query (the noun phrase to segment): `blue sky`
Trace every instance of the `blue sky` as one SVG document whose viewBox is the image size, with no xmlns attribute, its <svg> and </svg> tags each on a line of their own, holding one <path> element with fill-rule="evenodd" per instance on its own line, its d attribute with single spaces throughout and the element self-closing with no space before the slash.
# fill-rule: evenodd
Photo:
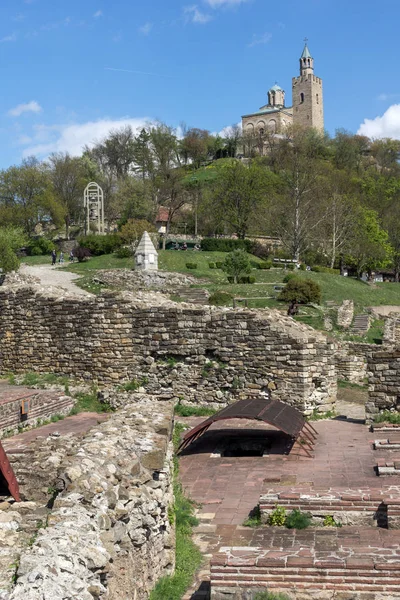
<svg viewBox="0 0 400 600">
<path fill-rule="evenodd" d="M 33 153 L 44 159 L 52 151 L 79 153 L 83 145 L 102 138 L 111 129 L 128 122 L 137 127 L 150 119 L 159 119 L 175 127 L 182 123 L 216 132 L 240 120 L 241 115 L 257 109 L 266 102 L 266 91 L 277 81 L 286 91 L 287 104 L 291 103 L 291 77 L 298 75 L 298 61 L 306 35 L 315 61 L 315 73 L 324 79 L 325 125 L 331 134 L 340 127 L 378 137 L 400 137 L 400 102 L 398 26 L 400 19 L 400 4 L 398 0 L 322 0 L 271 2 L 265 0 L 176 0 L 2 0 L 0 32 L 0 68 L 2 87 L 0 98 L 0 167 L 6 167 Z"/>
</svg>

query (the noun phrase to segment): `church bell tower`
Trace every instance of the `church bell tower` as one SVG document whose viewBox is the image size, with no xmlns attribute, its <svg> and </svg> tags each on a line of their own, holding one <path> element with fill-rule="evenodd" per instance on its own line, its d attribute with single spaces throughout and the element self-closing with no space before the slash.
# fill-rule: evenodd
<svg viewBox="0 0 400 600">
<path fill-rule="evenodd" d="M 323 94 L 322 79 L 314 75 L 314 60 L 308 47 L 306 38 L 305 45 L 300 60 L 300 76 L 292 78 L 293 118 L 293 124 L 303 127 L 314 128 L 322 132 L 324 131 Z"/>
</svg>

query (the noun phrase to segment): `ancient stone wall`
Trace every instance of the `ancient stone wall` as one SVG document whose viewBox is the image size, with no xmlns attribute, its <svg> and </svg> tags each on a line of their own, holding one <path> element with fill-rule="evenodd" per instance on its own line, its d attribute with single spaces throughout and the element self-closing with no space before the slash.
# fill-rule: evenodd
<svg viewBox="0 0 400 600">
<path fill-rule="evenodd" d="M 275 311 L 238 310 L 163 303 L 149 306 L 148 302 L 136 300 L 129 294 L 109 293 L 99 297 L 85 298 L 52 296 L 31 288 L 0 289 L 0 368 L 3 372 L 11 370 L 15 372 L 30 370 L 67 374 L 107 384 L 134 377 L 140 380 L 145 389 L 161 398 L 182 396 L 184 400 L 206 403 L 226 402 L 252 393 L 268 393 L 274 398 L 290 403 L 305 412 L 330 410 L 336 398 L 336 378 L 333 346 L 324 335 Z"/>
<path fill-rule="evenodd" d="M 372 421 L 375 415 L 381 412 L 389 410 L 396 411 L 400 411 L 400 394 L 399 390 L 400 370 L 400 349 L 388 349 L 390 350 L 378 351 L 369 354 L 368 361 L 369 391 L 369 397 L 366 406 L 366 417 L 368 422 Z"/>
<path fill-rule="evenodd" d="M 385 320 L 383 341 L 385 345 L 396 346 L 400 346 L 400 317 L 399 313 L 395 313 L 391 312 Z"/>
<path fill-rule="evenodd" d="M 342 341 L 337 343 L 337 351 L 335 357 L 336 370 L 338 379 L 362 385 L 368 377 L 368 357 L 370 353 L 376 351 L 379 346 L 372 344 Z"/>
<path fill-rule="evenodd" d="M 353 300 L 343 300 L 342 304 L 338 307 L 337 312 L 337 325 L 344 328 L 348 329 L 351 325 L 353 320 L 354 314 L 354 304 Z"/>
<path fill-rule="evenodd" d="M 92 429 L 83 439 L 68 438 L 49 441 L 48 447 L 53 449 L 52 457 L 41 455 L 43 462 L 49 466 L 47 485 L 53 480 L 54 489 L 62 490 L 55 500 L 52 510 L 46 514 L 46 526 L 40 529 L 31 547 L 22 551 L 16 573 L 16 584 L 13 590 L 3 597 L 13 600 L 37 600 L 44 598 L 59 600 L 69 597 L 82 600 L 131 598 L 146 600 L 158 578 L 174 571 L 174 532 L 168 516 L 173 497 L 171 481 L 172 445 L 170 441 L 172 422 L 172 403 L 156 402 L 150 397 L 140 397 L 137 402 L 128 404 L 105 422 Z M 22 486 L 24 495 L 29 499 L 32 489 L 27 476 Z M 21 470 L 14 460 L 17 476 L 21 476 Z"/>
</svg>

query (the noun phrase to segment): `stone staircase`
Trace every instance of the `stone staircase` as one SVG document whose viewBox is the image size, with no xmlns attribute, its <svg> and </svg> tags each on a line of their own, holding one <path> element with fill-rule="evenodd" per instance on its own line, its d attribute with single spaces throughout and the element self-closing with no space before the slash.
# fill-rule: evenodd
<svg viewBox="0 0 400 600">
<path fill-rule="evenodd" d="M 370 326 L 370 315 L 366 314 L 355 315 L 351 329 L 351 332 L 355 335 L 361 336 L 365 335 L 368 331 Z"/>
<path fill-rule="evenodd" d="M 201 288 L 182 287 L 175 290 L 175 295 L 180 297 L 183 301 L 194 304 L 201 305 L 207 305 L 208 303 L 209 293 L 205 290 Z"/>
</svg>

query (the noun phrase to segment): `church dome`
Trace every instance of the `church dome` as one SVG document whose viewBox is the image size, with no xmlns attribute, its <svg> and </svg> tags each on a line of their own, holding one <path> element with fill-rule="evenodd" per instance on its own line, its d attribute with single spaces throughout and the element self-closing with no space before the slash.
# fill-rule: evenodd
<svg viewBox="0 0 400 600">
<path fill-rule="evenodd" d="M 273 91 L 275 92 L 280 91 L 278 92 L 283 92 L 283 89 L 277 84 L 276 84 L 268 91 Z"/>
</svg>

